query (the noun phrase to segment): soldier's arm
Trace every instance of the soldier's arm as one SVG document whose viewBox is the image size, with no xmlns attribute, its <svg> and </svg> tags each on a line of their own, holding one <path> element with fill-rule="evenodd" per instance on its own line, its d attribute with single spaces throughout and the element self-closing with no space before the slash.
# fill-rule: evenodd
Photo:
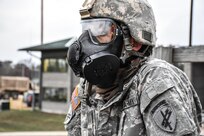
<svg viewBox="0 0 204 136">
<path fill-rule="evenodd" d="M 195 136 L 199 135 L 200 129 L 196 118 L 197 118 L 194 111 L 196 110 L 195 104 L 189 101 L 190 99 L 185 96 L 185 93 L 180 93 L 181 90 L 177 87 L 175 85 L 170 79 L 163 77 L 164 78 L 155 79 L 152 83 L 152 85 L 149 85 L 143 92 L 142 91 L 140 108 L 142 113 L 144 122 L 146 129 L 147 135 L 150 136 L 162 135 L 167 136 Z"/>
<path fill-rule="evenodd" d="M 69 103 L 68 112 L 65 119 L 64 124 L 65 129 L 68 133 L 68 136 L 81 136 L 81 120 L 80 111 L 81 113 L 80 108 L 80 101 L 78 97 L 78 87 L 77 85 L 72 95 L 71 102 Z"/>
</svg>

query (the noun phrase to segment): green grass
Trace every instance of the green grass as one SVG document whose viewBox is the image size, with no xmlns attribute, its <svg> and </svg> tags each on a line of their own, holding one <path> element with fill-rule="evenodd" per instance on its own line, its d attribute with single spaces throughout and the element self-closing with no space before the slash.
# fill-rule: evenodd
<svg viewBox="0 0 204 136">
<path fill-rule="evenodd" d="M 64 122 L 65 116 L 66 115 L 62 115 L 45 113 L 38 111 L 25 111 L 12 110 L 8 111 L 1 111 L 0 114 L 0 132 L 4 132 L 21 131 L 63 131 L 64 129 L 63 120 Z"/>
</svg>

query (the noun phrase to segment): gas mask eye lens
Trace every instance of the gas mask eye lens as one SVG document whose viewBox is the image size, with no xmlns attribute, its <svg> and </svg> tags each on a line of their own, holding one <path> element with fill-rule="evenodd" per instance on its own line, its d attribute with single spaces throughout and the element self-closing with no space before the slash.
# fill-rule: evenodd
<svg viewBox="0 0 204 136">
<path fill-rule="evenodd" d="M 105 43 L 110 43 L 115 37 L 117 25 L 116 24 L 113 20 L 109 19 L 89 19 L 87 20 L 82 20 L 81 23 L 82 27 L 82 31 L 86 31 L 87 30 L 89 31 L 91 36 L 94 43 L 97 43 L 101 45 L 102 42 L 102 44 Z"/>
</svg>

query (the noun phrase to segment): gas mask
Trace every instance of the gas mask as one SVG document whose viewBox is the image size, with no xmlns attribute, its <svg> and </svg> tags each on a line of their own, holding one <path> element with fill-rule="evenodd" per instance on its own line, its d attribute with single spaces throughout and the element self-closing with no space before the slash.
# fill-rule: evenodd
<svg viewBox="0 0 204 136">
<path fill-rule="evenodd" d="M 109 19 L 90 19 L 81 21 L 82 27 L 83 32 L 76 42 L 73 43 L 69 48 L 68 54 L 67 56 L 68 62 L 74 72 L 76 76 L 85 78 L 88 82 L 101 88 L 108 88 L 115 84 L 114 83 L 117 74 L 120 67 L 120 58 L 123 46 L 123 34 L 119 27 L 113 20 Z"/>
</svg>

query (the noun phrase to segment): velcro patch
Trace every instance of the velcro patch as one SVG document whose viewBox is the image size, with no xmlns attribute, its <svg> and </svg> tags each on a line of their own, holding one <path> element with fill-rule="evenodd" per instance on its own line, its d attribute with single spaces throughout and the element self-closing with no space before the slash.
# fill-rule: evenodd
<svg viewBox="0 0 204 136">
<path fill-rule="evenodd" d="M 176 123 L 176 114 L 172 107 L 165 101 L 167 100 L 163 100 L 159 102 L 151 111 L 151 113 L 153 117 L 153 119 L 158 126 L 159 127 L 163 130 L 169 132 L 173 132 L 175 131 Z"/>
<path fill-rule="evenodd" d="M 73 117 L 75 113 L 74 111 L 73 113 L 72 106 L 69 102 L 68 112 L 66 118 L 64 122 L 64 124 L 68 124 L 71 120 Z"/>
<path fill-rule="evenodd" d="M 124 100 L 123 105 L 123 109 L 127 109 L 128 108 L 139 104 L 138 99 L 137 97 L 133 97 L 131 98 L 130 98 L 126 100 Z"/>
<path fill-rule="evenodd" d="M 72 94 L 71 103 L 72 105 L 72 109 L 74 112 L 79 105 L 80 103 L 80 101 L 78 97 L 78 84 L 75 88 L 75 89 Z"/>
</svg>

